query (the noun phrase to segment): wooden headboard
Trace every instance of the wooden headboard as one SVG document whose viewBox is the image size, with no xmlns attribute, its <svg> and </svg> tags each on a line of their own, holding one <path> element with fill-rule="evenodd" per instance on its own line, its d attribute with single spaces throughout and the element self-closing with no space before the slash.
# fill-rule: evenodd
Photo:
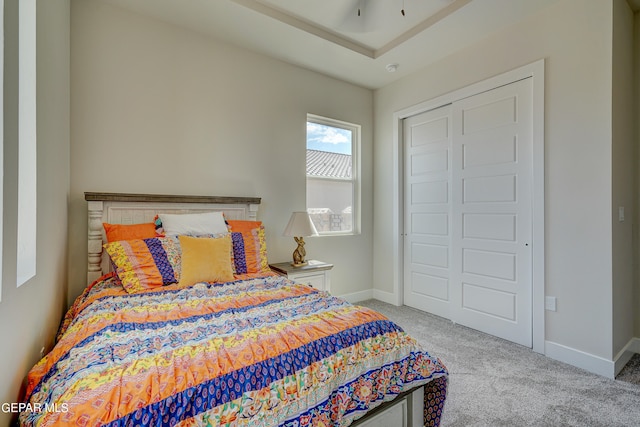
<svg viewBox="0 0 640 427">
<path fill-rule="evenodd" d="M 198 196 L 115 193 L 107 193 L 85 192 L 85 199 L 88 203 L 88 266 L 87 279 L 89 284 L 110 270 L 108 257 L 103 255 L 103 245 L 106 241 L 102 223 L 121 224 L 131 224 L 151 222 L 158 213 L 192 213 L 218 211 L 223 211 L 227 219 L 241 219 L 256 220 L 257 212 L 262 199 L 255 197 Z"/>
</svg>

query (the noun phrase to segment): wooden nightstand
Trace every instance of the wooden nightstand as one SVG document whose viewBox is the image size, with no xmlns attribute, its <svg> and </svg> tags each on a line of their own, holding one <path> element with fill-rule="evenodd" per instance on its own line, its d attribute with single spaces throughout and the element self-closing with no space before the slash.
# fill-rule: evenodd
<svg viewBox="0 0 640 427">
<path fill-rule="evenodd" d="M 312 286 L 317 289 L 330 292 L 330 272 L 334 265 L 315 260 L 308 260 L 307 265 L 300 267 L 293 267 L 290 262 L 270 264 L 270 268 L 276 273 L 298 283 L 302 283 Z"/>
</svg>

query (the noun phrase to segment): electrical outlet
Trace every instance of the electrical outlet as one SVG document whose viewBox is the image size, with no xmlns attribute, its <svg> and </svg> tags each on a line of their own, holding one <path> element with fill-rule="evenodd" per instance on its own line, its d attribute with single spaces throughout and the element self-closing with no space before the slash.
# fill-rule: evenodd
<svg viewBox="0 0 640 427">
<path fill-rule="evenodd" d="M 545 298 L 545 309 L 548 311 L 557 311 L 557 298 L 552 296 L 548 296 L 546 297 Z"/>
</svg>

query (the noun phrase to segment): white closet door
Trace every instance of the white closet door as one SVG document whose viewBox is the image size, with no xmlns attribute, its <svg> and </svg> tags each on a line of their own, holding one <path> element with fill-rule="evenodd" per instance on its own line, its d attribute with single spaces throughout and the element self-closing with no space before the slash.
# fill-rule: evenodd
<svg viewBox="0 0 640 427">
<path fill-rule="evenodd" d="M 532 254 L 531 249 L 532 227 L 532 79 L 526 79 L 453 103 L 453 115 L 452 222 L 453 267 L 451 271 L 452 297 L 456 303 L 452 308 L 452 319 L 461 324 L 530 347 L 532 346 Z"/>
<path fill-rule="evenodd" d="M 404 244 L 404 298 L 405 304 L 445 317 L 449 318 L 450 290 L 449 278 L 450 264 L 450 219 L 451 197 L 450 193 L 451 163 L 451 105 L 443 107 L 414 116 L 405 120 L 403 129 L 404 139 L 405 173 L 404 188 L 405 212 L 404 225 L 405 229 Z"/>
<path fill-rule="evenodd" d="M 407 305 L 442 316 L 469 327 L 530 347 L 532 343 L 532 86 L 531 79 L 525 79 L 455 102 L 451 104 L 404 120 L 405 195 L 404 244 L 404 301 Z"/>
</svg>

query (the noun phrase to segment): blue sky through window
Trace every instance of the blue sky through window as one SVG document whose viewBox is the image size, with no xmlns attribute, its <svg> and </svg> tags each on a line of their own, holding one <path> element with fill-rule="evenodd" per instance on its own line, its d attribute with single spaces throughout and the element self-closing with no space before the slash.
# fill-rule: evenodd
<svg viewBox="0 0 640 427">
<path fill-rule="evenodd" d="M 351 155 L 352 141 L 352 131 L 339 128 L 310 122 L 307 122 L 307 149 L 311 149 L 331 152 Z"/>
</svg>

